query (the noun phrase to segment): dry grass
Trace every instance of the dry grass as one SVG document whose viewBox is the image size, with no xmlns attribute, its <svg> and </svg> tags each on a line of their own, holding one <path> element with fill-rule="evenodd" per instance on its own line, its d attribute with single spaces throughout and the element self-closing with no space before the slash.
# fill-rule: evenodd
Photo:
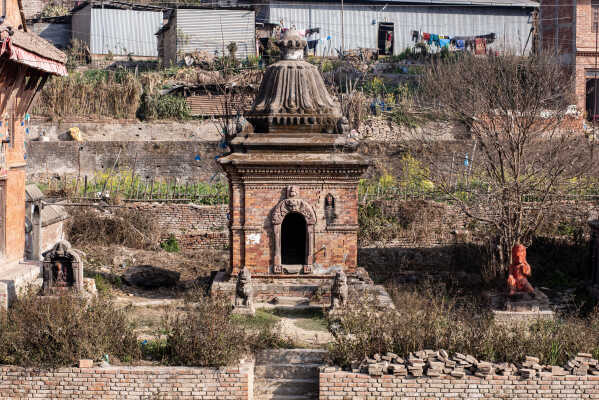
<svg viewBox="0 0 599 400">
<path fill-rule="evenodd" d="M 155 248 L 160 244 L 160 232 L 155 222 L 148 216 L 134 210 L 115 208 L 111 213 L 105 213 L 93 208 L 82 207 L 70 210 L 71 218 L 66 228 L 67 235 L 75 246 L 83 246 L 87 244 L 106 245 L 116 244 L 138 249 Z"/>
<path fill-rule="evenodd" d="M 54 78 L 46 84 L 32 112 L 37 115 L 42 115 L 54 119 L 69 117 L 104 117 L 122 119 L 128 119 L 135 118 L 136 112 L 139 106 L 142 89 L 141 83 L 133 74 L 122 72 L 100 71 L 96 74 L 71 73 L 68 77 Z"/>
<path fill-rule="evenodd" d="M 562 365 L 579 352 L 589 352 L 599 356 L 599 314 L 596 310 L 587 316 L 565 315 L 554 321 L 535 323 L 529 326 L 520 325 L 513 327 L 493 324 L 491 315 L 475 305 L 474 299 L 468 299 L 461 305 L 441 287 L 426 285 L 422 287 L 398 289 L 393 287 L 390 291 L 397 309 L 375 310 L 372 302 L 361 299 L 331 321 L 331 326 L 337 326 L 337 333 L 334 344 L 330 347 L 330 357 L 334 363 L 347 367 L 354 359 L 359 361 L 376 353 L 393 352 L 405 357 L 410 352 L 426 349 L 446 349 L 450 352 L 458 352 L 472 355 L 479 359 L 496 362 L 521 362 L 526 355 L 539 357 L 544 364 Z"/>
</svg>

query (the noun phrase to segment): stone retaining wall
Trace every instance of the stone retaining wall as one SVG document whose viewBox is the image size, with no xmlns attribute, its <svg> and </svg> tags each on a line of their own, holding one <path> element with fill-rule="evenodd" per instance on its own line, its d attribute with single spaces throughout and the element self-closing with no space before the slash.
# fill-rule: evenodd
<svg viewBox="0 0 599 400">
<path fill-rule="evenodd" d="M 10 366 L 0 366 L 0 399 L 47 399 L 51 398 L 70 399 L 137 399 L 141 400 L 184 399 L 251 399 L 253 395 L 253 363 L 243 363 L 239 366 L 218 369 L 212 368 L 161 367 L 116 367 L 83 369 L 77 368 L 64 368 L 52 371 L 32 369 Z"/>
<path fill-rule="evenodd" d="M 599 376 L 554 376 L 543 378 L 524 379 L 518 376 L 509 376 L 493 375 L 483 378 L 472 376 L 467 376 L 461 379 L 446 376 L 421 378 L 408 378 L 389 375 L 378 377 L 374 377 L 364 374 L 337 371 L 333 372 L 326 372 L 332 368 L 324 368 L 319 377 L 320 387 L 320 400 L 381 399 L 426 399 L 430 400 L 445 399 L 472 399 L 476 398 L 504 400 L 511 399 L 599 399 Z"/>
</svg>

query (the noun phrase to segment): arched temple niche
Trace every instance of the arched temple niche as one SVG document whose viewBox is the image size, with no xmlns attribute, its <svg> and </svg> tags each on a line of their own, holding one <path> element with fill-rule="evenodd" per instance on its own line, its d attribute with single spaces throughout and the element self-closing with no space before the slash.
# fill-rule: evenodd
<svg viewBox="0 0 599 400">
<path fill-rule="evenodd" d="M 271 222 L 273 228 L 274 242 L 273 273 L 281 273 L 285 271 L 289 273 L 297 273 L 301 271 L 311 273 L 313 262 L 314 236 L 316 220 L 316 214 L 312 206 L 307 202 L 299 197 L 299 189 L 295 186 L 288 186 L 286 193 L 286 198 L 278 203 L 273 210 Z"/>
</svg>

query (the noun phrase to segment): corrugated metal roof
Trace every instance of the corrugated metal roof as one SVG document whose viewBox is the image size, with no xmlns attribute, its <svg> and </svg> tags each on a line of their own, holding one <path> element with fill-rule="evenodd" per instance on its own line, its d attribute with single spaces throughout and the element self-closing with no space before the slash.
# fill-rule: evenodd
<svg viewBox="0 0 599 400">
<path fill-rule="evenodd" d="M 177 47 L 178 52 L 187 53 L 203 50 L 219 55 L 228 54 L 227 45 L 232 42 L 237 43 L 237 56 L 244 59 L 249 55 L 254 55 L 256 47 L 255 38 L 255 15 L 254 11 L 238 10 L 187 9 L 180 9 L 176 11 Z"/>
<path fill-rule="evenodd" d="M 103 54 L 126 55 L 154 57 L 158 57 L 157 40 L 155 34 L 161 27 L 163 23 L 163 12 L 92 8 L 91 13 L 91 27 L 90 50 L 92 54 Z"/>
<path fill-rule="evenodd" d="M 186 101 L 190 108 L 192 116 L 223 116 L 225 112 L 225 95 L 194 95 L 186 98 Z M 236 101 L 234 105 L 230 105 L 232 109 L 237 109 L 241 107 L 242 101 Z M 244 113 L 248 111 L 252 107 L 249 104 L 244 107 Z"/>
<path fill-rule="evenodd" d="M 401 3 L 414 4 L 414 3 L 421 4 L 429 4 L 452 5 L 492 6 L 503 7 L 525 7 L 536 8 L 540 7 L 540 3 L 535 1 L 527 0 L 386 0 L 383 2 L 397 4 Z M 368 1 L 364 0 L 364 3 L 380 2 L 384 0 Z"/>
</svg>

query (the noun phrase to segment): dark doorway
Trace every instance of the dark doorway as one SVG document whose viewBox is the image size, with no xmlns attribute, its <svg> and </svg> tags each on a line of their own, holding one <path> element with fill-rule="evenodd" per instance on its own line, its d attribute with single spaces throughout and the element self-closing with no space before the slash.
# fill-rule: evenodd
<svg viewBox="0 0 599 400">
<path fill-rule="evenodd" d="M 281 228 L 281 256 L 282 264 L 289 265 L 302 265 L 306 264 L 306 259 L 307 229 L 307 225 L 304 217 L 300 214 L 294 213 L 290 213 L 283 220 Z"/>
<path fill-rule="evenodd" d="M 394 23 L 379 23 L 378 34 L 378 51 L 379 55 L 392 55 L 394 47 Z"/>
<path fill-rule="evenodd" d="M 594 122 L 599 122 L 599 110 L 598 95 L 595 90 L 596 87 L 599 92 L 599 84 L 598 79 L 586 79 L 586 111 L 588 120 Z"/>
</svg>

